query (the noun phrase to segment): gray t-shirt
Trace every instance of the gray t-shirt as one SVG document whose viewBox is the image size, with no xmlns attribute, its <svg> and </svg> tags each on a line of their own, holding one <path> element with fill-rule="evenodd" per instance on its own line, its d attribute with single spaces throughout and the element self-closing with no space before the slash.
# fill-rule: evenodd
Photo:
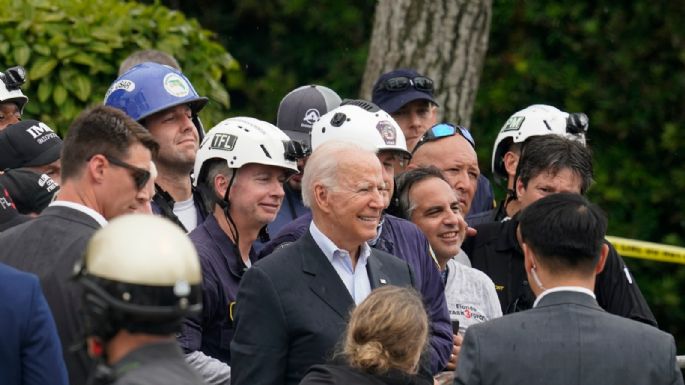
<svg viewBox="0 0 685 385">
<path fill-rule="evenodd" d="M 477 269 L 466 266 L 453 259 L 447 262 L 448 275 L 445 287 L 445 295 L 448 309 L 451 320 L 458 320 L 460 334 L 464 333 L 469 326 L 503 316 L 493 281 L 485 274 Z"/>
</svg>

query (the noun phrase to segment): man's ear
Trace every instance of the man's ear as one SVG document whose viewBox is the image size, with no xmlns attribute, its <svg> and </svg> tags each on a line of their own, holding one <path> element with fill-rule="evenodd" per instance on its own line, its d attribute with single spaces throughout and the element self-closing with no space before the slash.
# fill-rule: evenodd
<svg viewBox="0 0 685 385">
<path fill-rule="evenodd" d="M 520 155 L 512 151 L 507 151 L 504 155 L 503 160 L 503 164 L 506 171 L 510 178 L 514 176 L 517 168 Z"/>
<path fill-rule="evenodd" d="M 322 184 L 316 183 L 313 187 L 314 193 L 313 195 L 316 206 L 320 208 L 323 212 L 328 213 L 330 212 L 330 192 L 328 188 Z"/>
<path fill-rule="evenodd" d="M 89 178 L 97 184 L 102 183 L 105 177 L 105 172 L 108 167 L 109 163 L 104 156 L 100 154 L 97 154 L 93 156 L 88 161 L 88 163 L 86 171 Z"/>
<path fill-rule="evenodd" d="M 214 194 L 215 193 L 221 200 L 225 196 L 227 188 L 228 188 L 228 179 L 223 175 L 219 173 L 215 177 L 213 181 Z"/>
<path fill-rule="evenodd" d="M 603 243 L 601 248 L 600 251 L 600 256 L 596 266 L 595 267 L 595 273 L 598 274 L 602 272 L 604 268 L 608 254 L 609 250 L 609 247 L 607 243 Z"/>
<path fill-rule="evenodd" d="M 521 246 L 523 250 L 524 256 L 524 263 L 525 271 L 529 271 L 533 268 L 537 267 L 535 258 L 534 254 L 530 248 L 526 243 L 521 243 Z"/>
<path fill-rule="evenodd" d="M 514 186 L 518 199 L 520 200 L 521 195 L 522 196 L 526 189 L 524 186 L 524 185 L 520 178 L 517 178 L 516 181 L 516 185 Z"/>
</svg>

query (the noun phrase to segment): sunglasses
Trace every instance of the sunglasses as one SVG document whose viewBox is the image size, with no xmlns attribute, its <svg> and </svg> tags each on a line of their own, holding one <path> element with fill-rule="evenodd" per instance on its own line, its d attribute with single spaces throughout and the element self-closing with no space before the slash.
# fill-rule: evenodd
<svg viewBox="0 0 685 385">
<path fill-rule="evenodd" d="M 405 90 L 411 86 L 420 91 L 429 92 L 433 93 L 433 82 L 430 78 L 423 76 L 419 76 L 411 78 L 404 76 L 400 76 L 387 79 L 383 82 L 381 84 L 379 88 L 382 89 L 393 92 Z"/>
<path fill-rule="evenodd" d="M 286 160 L 291 161 L 296 161 L 303 158 L 308 157 L 311 153 L 311 149 L 305 144 L 298 141 L 283 141 L 284 147 L 284 156 Z"/>
<path fill-rule="evenodd" d="M 122 161 L 115 157 L 108 155 L 103 155 L 108 161 L 116 166 L 124 168 L 130 171 L 130 175 L 131 175 L 134 181 L 135 186 L 138 191 L 144 188 L 151 176 L 150 171 L 137 167 L 123 161 Z"/>
<path fill-rule="evenodd" d="M 419 147 L 425 143 L 437 140 L 443 138 L 453 136 L 458 134 L 465 138 L 475 150 L 475 142 L 468 129 L 461 126 L 457 126 L 447 123 L 441 123 L 433 126 L 421 137 L 412 151 L 412 155 L 416 152 Z"/>
</svg>

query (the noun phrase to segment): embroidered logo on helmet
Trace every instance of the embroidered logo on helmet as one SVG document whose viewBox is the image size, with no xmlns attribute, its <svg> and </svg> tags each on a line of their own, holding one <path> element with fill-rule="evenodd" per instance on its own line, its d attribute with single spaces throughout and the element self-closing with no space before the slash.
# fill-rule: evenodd
<svg viewBox="0 0 685 385">
<path fill-rule="evenodd" d="M 522 125 L 526 117 L 522 116 L 511 116 L 507 121 L 501 131 L 501 132 L 512 131 L 518 131 Z"/>
<path fill-rule="evenodd" d="M 134 82 L 129 80 L 119 80 L 110 86 L 104 98 L 104 99 L 106 103 L 110 96 L 114 91 L 120 90 L 123 90 L 127 92 L 131 92 L 135 90 L 136 86 Z"/>
<path fill-rule="evenodd" d="M 182 77 L 175 73 L 170 73 L 165 76 L 163 81 L 164 89 L 171 95 L 177 97 L 184 97 L 188 95 L 190 91 L 190 88 L 188 84 Z"/>
<path fill-rule="evenodd" d="M 376 127 L 386 145 L 396 145 L 396 139 L 397 135 L 396 134 L 395 129 L 390 122 L 384 120 L 377 123 Z"/>
<path fill-rule="evenodd" d="M 228 134 L 216 133 L 212 138 L 209 147 L 210 150 L 216 149 L 220 150 L 231 151 L 234 149 L 237 138 L 236 136 Z"/>
</svg>

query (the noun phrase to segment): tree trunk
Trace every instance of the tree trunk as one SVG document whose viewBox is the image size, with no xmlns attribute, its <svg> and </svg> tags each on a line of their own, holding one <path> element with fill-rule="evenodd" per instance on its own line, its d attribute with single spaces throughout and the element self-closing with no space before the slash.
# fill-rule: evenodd
<svg viewBox="0 0 685 385">
<path fill-rule="evenodd" d="M 374 82 L 381 74 L 397 68 L 412 68 L 434 80 L 436 92 L 435 97 L 440 106 L 441 119 L 469 127 L 487 46 L 490 27 L 492 0 L 379 0 L 375 12 L 375 18 L 367 62 L 360 93 L 363 98 L 370 100 Z"/>
</svg>

